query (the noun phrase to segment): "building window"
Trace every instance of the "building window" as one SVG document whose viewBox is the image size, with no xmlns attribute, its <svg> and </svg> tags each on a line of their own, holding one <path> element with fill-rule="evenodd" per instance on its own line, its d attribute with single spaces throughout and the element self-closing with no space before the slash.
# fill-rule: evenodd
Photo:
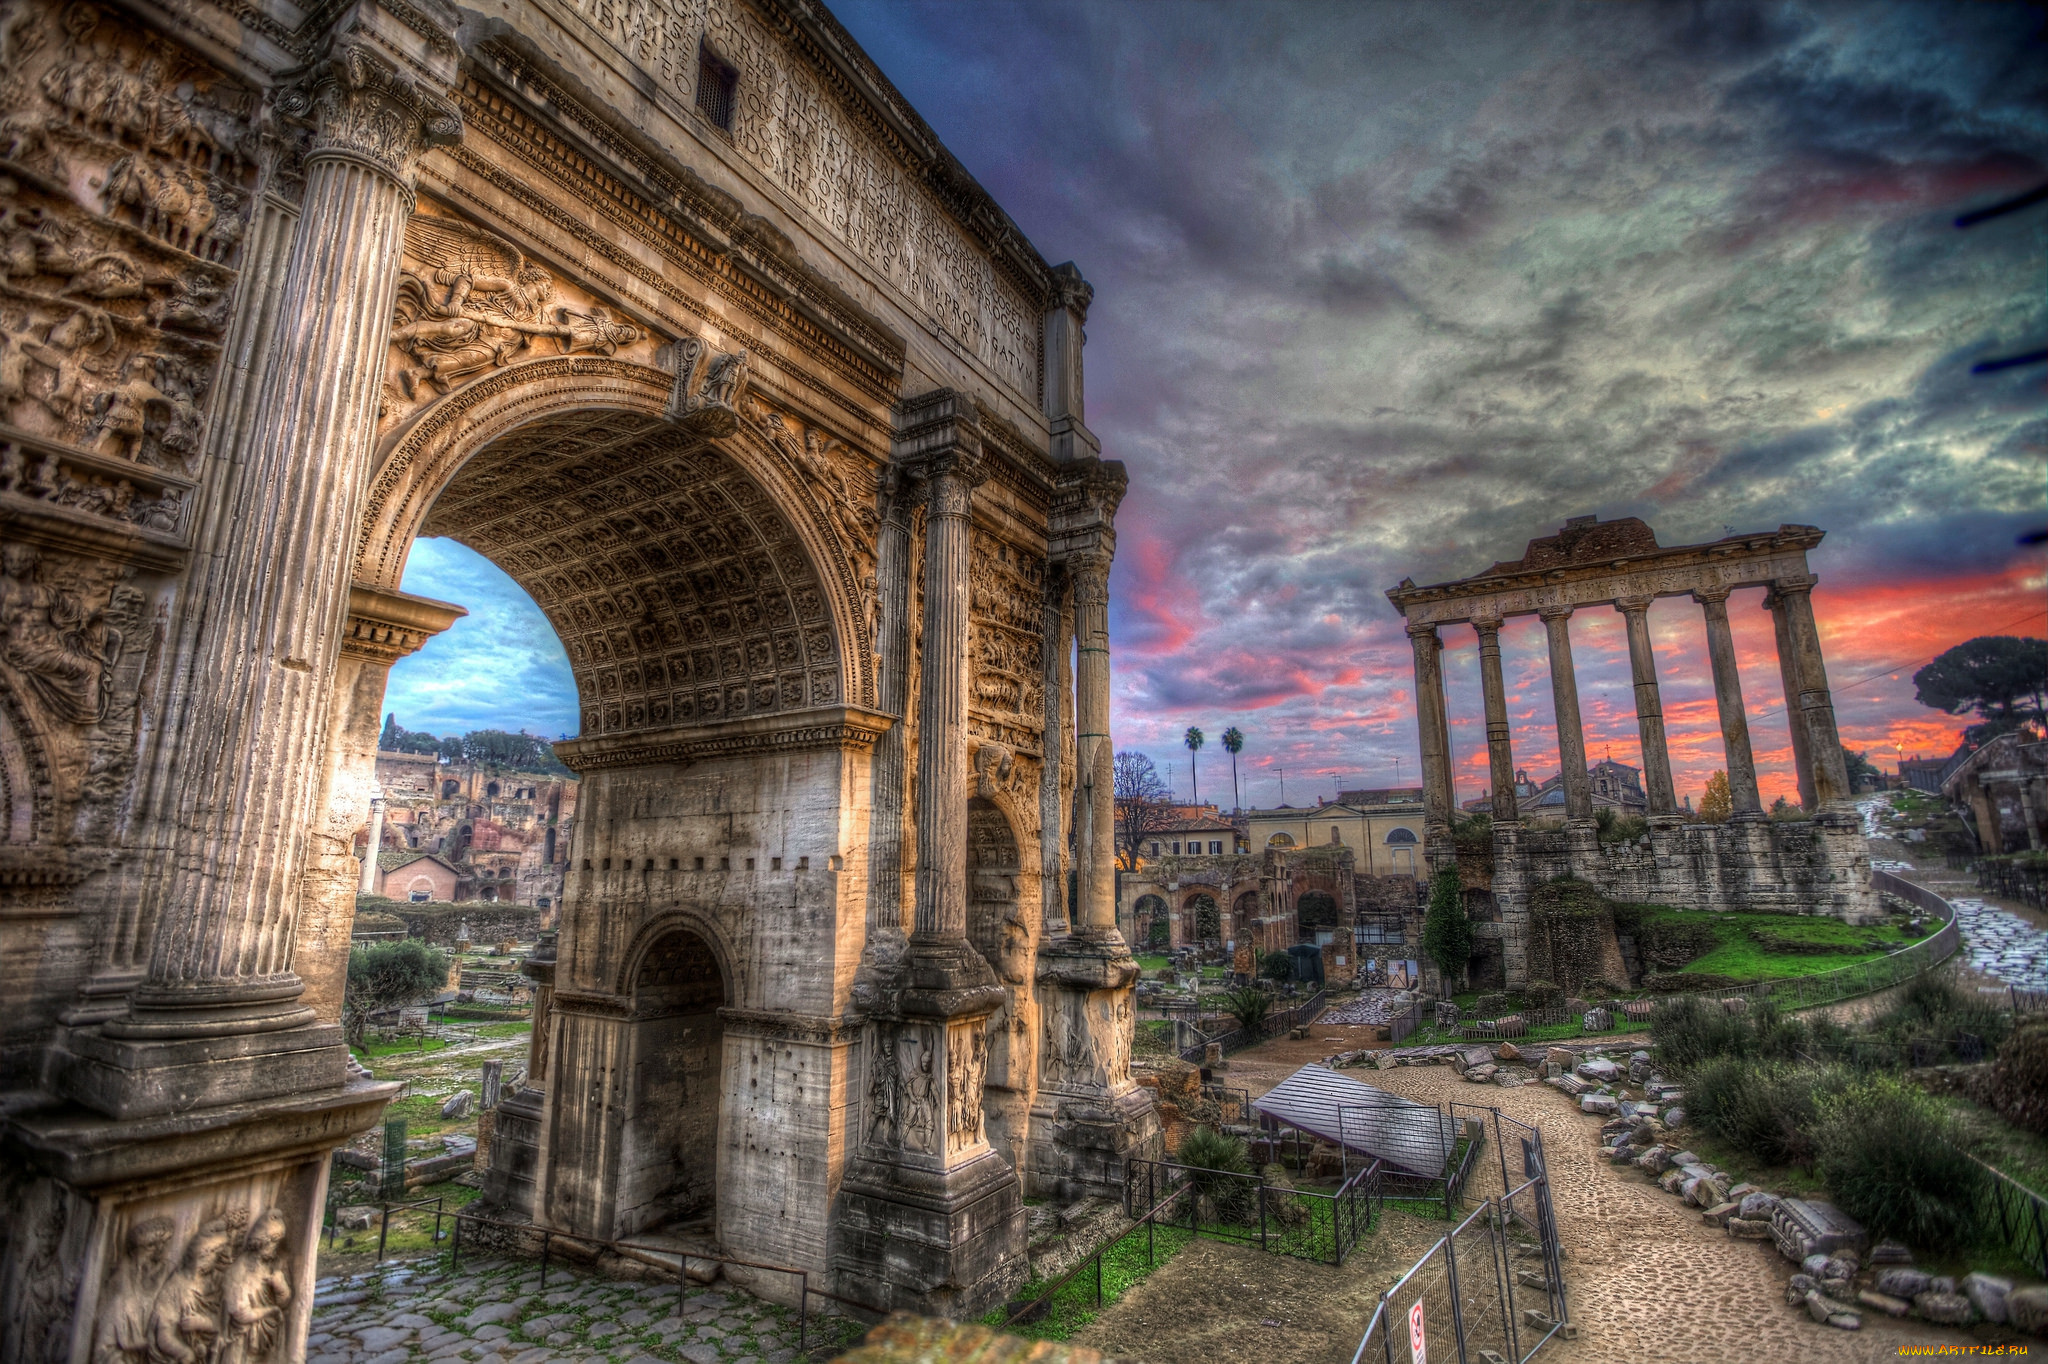
<svg viewBox="0 0 2048 1364">
<path fill-rule="evenodd" d="M 782 870 L 782 857 L 773 857 L 771 860 L 771 871 L 778 871 Z"/>
<path fill-rule="evenodd" d="M 705 859 L 700 856 L 693 859 L 694 866 L 693 869 L 700 872 L 705 870 Z"/>
<path fill-rule="evenodd" d="M 1360 945 L 1371 944 L 1401 945 L 1405 942 L 1402 922 L 1398 917 L 1390 918 L 1364 918 L 1358 922 L 1355 937 Z"/>
<path fill-rule="evenodd" d="M 537 907 L 545 909 L 551 907 L 551 897 L 543 896 L 537 899 Z"/>
<path fill-rule="evenodd" d="M 700 46 L 697 85 L 695 100 L 698 110 L 717 127 L 728 132 L 732 130 L 736 101 L 737 72 L 710 52 L 708 48 Z"/>
<path fill-rule="evenodd" d="M 1177 841 L 1170 843 L 1172 853 L 1176 855 L 1180 854 L 1181 850 L 1181 844 Z"/>
<path fill-rule="evenodd" d="M 1212 840 L 1209 844 L 1209 851 L 1211 855 L 1221 855 L 1223 850 L 1221 841 L 1216 841 Z"/>
<path fill-rule="evenodd" d="M 1150 855 L 1156 857 L 1160 855 L 1160 845 L 1158 841 L 1153 841 L 1150 846 Z"/>
<path fill-rule="evenodd" d="M 413 890 L 409 896 L 410 902 L 415 903 L 426 903 L 430 901 L 431 895 L 429 891 L 423 890 Z"/>
</svg>

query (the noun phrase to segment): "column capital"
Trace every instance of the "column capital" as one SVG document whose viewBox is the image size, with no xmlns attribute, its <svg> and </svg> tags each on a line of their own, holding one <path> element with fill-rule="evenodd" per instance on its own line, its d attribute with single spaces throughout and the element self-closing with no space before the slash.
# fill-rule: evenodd
<svg viewBox="0 0 2048 1364">
<path fill-rule="evenodd" d="M 1483 639 L 1488 636 L 1496 636 L 1503 626 L 1504 620 L 1499 617 L 1476 617 L 1468 622 L 1479 636 Z"/>
<path fill-rule="evenodd" d="M 927 517 L 963 517 L 969 514 L 973 490 L 987 478 L 983 453 L 977 448 L 964 445 L 955 445 L 946 449 L 921 455 L 905 466 L 907 474 L 924 484 Z"/>
<path fill-rule="evenodd" d="M 1618 612 L 1627 615 L 1645 613 L 1656 599 L 1652 596 L 1645 596 L 1618 597 L 1611 603 Z"/>
<path fill-rule="evenodd" d="M 1770 586 L 1770 596 L 1775 597 L 1783 597 L 1803 593 L 1810 593 L 1819 581 L 1817 575 L 1805 574 L 1773 580 Z"/>
<path fill-rule="evenodd" d="M 1054 268 L 1051 272 L 1052 285 L 1047 302 L 1048 309 L 1064 309 L 1074 312 L 1083 323 L 1094 296 L 1094 290 L 1081 274 L 1075 263 L 1068 262 Z"/>
<path fill-rule="evenodd" d="M 1098 546 L 1071 552 L 1058 562 L 1064 568 L 1073 586 L 1077 602 L 1106 602 L 1109 576 L 1113 563 L 1113 555 L 1106 549 Z"/>
<path fill-rule="evenodd" d="M 1434 623 L 1430 623 L 1409 621 L 1404 623 L 1406 632 L 1414 641 L 1428 638 L 1433 640 L 1438 638 L 1438 626 Z"/>
<path fill-rule="evenodd" d="M 1693 590 L 1691 594 L 1693 601 L 1705 607 L 1709 607 L 1725 605 L 1731 594 L 1731 589 L 1724 587 L 1708 587 Z"/>
<path fill-rule="evenodd" d="M 1575 613 L 1575 607 L 1564 604 L 1549 604 L 1538 607 L 1536 614 L 1546 623 L 1558 620 L 1567 620 Z"/>
<path fill-rule="evenodd" d="M 308 161 L 324 158 L 355 160 L 382 172 L 411 195 L 419 159 L 432 148 L 460 143 L 464 130 L 460 113 L 454 104 L 406 75 L 362 37 L 342 38 L 305 79 L 278 96 L 277 109 L 285 118 L 310 123 L 314 134 Z"/>
</svg>

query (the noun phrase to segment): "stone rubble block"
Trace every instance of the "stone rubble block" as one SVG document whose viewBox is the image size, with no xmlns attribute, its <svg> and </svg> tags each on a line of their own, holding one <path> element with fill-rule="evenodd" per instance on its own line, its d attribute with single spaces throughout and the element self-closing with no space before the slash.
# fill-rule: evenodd
<svg viewBox="0 0 2048 1364">
<path fill-rule="evenodd" d="M 1736 1239 L 1755 1240 L 1762 1241 L 1771 1239 L 1771 1226 L 1768 1219 L 1749 1220 L 1731 1216 L 1726 1225 L 1730 1235 Z"/>
<path fill-rule="evenodd" d="M 2012 1280 L 1974 1271 L 1963 1278 L 1959 1287 L 1963 1296 L 1967 1297 L 1977 1312 L 1988 1322 L 2001 1325 L 2008 1320 L 2007 1301 L 2013 1289 Z"/>
<path fill-rule="evenodd" d="M 1874 1286 L 1877 1291 L 1889 1296 L 1911 1300 L 1932 1288 L 1932 1276 L 1920 1270 L 1908 1267 L 1894 1267 L 1879 1271 L 1874 1278 Z"/>
<path fill-rule="evenodd" d="M 1737 1209 L 1738 1204 L 1724 1201 L 1702 1211 L 1700 1215 L 1701 1222 L 1706 1225 L 1725 1227 Z"/>
<path fill-rule="evenodd" d="M 1620 1079 L 1621 1071 L 1613 1062 L 1604 1058 L 1594 1058 L 1579 1064 L 1576 1068 L 1576 1072 L 1580 1077 L 1602 1084 L 1612 1083 Z"/>
<path fill-rule="evenodd" d="M 1915 1315 L 1925 1320 L 1941 1325 L 1965 1325 L 1972 1319 L 1975 1310 L 1967 1297 L 1953 1292 L 1927 1291 L 1913 1298 L 1913 1310 Z"/>
<path fill-rule="evenodd" d="M 1580 1106 L 1583 1112 L 1590 1114 L 1614 1114 L 1618 1112 L 1618 1101 L 1610 1096 L 1589 1093 L 1580 1096 Z"/>
<path fill-rule="evenodd" d="M 2048 1286 L 2037 1285 L 2015 1290 L 2005 1299 L 2010 1324 L 2021 1332 L 2041 1336 L 2048 1336 Z"/>
<path fill-rule="evenodd" d="M 1869 1289 L 1865 1289 L 1858 1292 L 1858 1302 L 1892 1317 L 1904 1317 L 1912 1309 L 1909 1301 Z"/>
</svg>

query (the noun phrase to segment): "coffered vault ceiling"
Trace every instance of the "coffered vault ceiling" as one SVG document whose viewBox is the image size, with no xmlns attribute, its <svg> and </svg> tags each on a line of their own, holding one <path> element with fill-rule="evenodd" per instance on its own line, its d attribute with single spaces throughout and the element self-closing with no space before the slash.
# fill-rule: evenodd
<svg viewBox="0 0 2048 1364">
<path fill-rule="evenodd" d="M 501 438 L 469 461 L 436 502 L 420 533 L 453 537 L 495 561 L 532 596 L 563 641 L 576 677 L 585 736 L 703 723 L 837 703 L 843 694 L 824 594 L 807 556 L 769 496 L 718 449 L 653 418 L 615 411 L 585 411 L 536 421 Z"/>
</svg>

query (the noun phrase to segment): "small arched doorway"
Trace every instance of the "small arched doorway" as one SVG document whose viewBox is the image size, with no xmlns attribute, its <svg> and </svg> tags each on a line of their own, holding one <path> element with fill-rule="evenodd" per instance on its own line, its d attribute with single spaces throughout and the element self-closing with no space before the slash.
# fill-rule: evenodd
<svg viewBox="0 0 2048 1364">
<path fill-rule="evenodd" d="M 1171 945 L 1171 931 L 1167 902 L 1158 894 L 1147 894 L 1139 897 L 1134 907 L 1135 930 L 1139 941 L 1148 948 L 1163 949 Z"/>
<path fill-rule="evenodd" d="M 1186 927 L 1190 941 L 1202 944 L 1221 943 L 1220 910 L 1214 896 L 1206 892 L 1197 892 L 1188 898 L 1183 904 L 1183 923 Z"/>
<path fill-rule="evenodd" d="M 1416 853 L 1418 846 L 1417 836 L 1411 829 L 1398 827 L 1389 831 L 1384 838 L 1391 872 L 1395 874 L 1417 875 Z"/>
<path fill-rule="evenodd" d="M 1258 917 L 1258 891 L 1246 891 L 1237 896 L 1232 907 L 1231 938 L 1242 946 L 1253 941 L 1255 921 Z"/>
<path fill-rule="evenodd" d="M 730 998 L 717 958 L 702 936 L 676 928 L 649 944 L 634 979 L 627 1043 L 632 1087 L 621 1135 L 616 1234 L 659 1232 L 682 1235 L 715 1235 L 724 1028 L 717 1012 Z"/>
</svg>

